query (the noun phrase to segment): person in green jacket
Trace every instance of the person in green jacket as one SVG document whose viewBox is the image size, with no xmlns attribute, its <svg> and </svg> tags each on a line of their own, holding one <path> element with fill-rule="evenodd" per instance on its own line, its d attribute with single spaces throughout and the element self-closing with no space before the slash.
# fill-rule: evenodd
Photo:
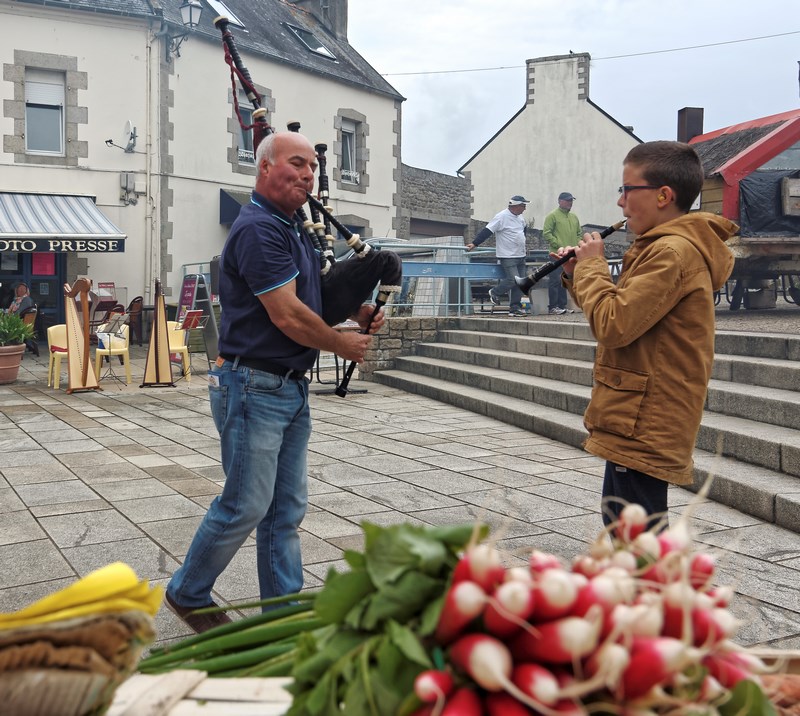
<svg viewBox="0 0 800 716">
<path fill-rule="evenodd" d="M 543 236 L 551 251 L 556 252 L 562 247 L 574 245 L 582 239 L 581 224 L 577 216 L 571 210 L 575 198 L 570 192 L 562 192 L 558 198 L 558 207 L 544 218 Z M 548 313 L 558 315 L 574 312 L 567 308 L 567 290 L 562 286 L 561 277 L 564 270 L 560 267 L 550 274 L 548 286 Z"/>
</svg>

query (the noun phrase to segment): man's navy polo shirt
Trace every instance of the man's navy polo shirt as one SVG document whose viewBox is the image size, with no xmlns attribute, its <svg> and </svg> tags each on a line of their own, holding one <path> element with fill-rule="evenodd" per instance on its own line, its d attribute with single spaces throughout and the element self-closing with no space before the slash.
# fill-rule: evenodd
<svg viewBox="0 0 800 716">
<path fill-rule="evenodd" d="M 250 204 L 243 207 L 233 224 L 220 259 L 219 289 L 222 312 L 219 345 L 220 354 L 253 359 L 266 359 L 292 370 L 305 371 L 313 366 L 318 350 L 299 345 L 274 326 L 258 296 L 295 280 L 297 297 L 314 312 L 321 316 L 320 259 L 309 238 L 293 222 L 261 195 L 253 192 Z"/>
</svg>

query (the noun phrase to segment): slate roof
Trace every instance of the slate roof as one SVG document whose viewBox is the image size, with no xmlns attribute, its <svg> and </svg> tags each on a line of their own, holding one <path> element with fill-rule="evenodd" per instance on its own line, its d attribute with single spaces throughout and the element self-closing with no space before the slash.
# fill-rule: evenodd
<svg viewBox="0 0 800 716">
<path fill-rule="evenodd" d="M 136 17 L 151 17 L 155 14 L 152 5 L 148 0 L 16 0 L 21 4 L 30 4 L 69 10 L 76 10 Z"/>
<path fill-rule="evenodd" d="M 254 53 L 274 61 L 402 101 L 404 99 L 347 41 L 339 40 L 312 14 L 286 0 L 224 0 L 225 4 L 245 26 L 244 30 L 234 26 L 229 27 L 242 54 Z M 163 20 L 177 29 L 182 27 L 179 9 L 182 0 L 18 0 L 18 2 L 68 10 L 84 11 L 136 17 L 148 17 L 156 21 Z M 312 32 L 336 57 L 335 61 L 310 52 L 283 23 L 288 23 Z M 204 2 L 200 26 L 193 31 L 192 37 L 200 35 L 216 43 L 221 43 L 220 32 L 212 25 L 217 13 Z M 270 82 L 268 77 L 253 77 L 254 81 L 269 88 Z"/>
<path fill-rule="evenodd" d="M 701 159 L 707 177 L 717 173 L 730 161 L 758 143 L 762 139 L 787 124 L 795 121 L 800 118 L 800 110 L 794 110 L 780 114 L 766 116 L 710 132 L 692 138 L 689 143 L 697 152 Z"/>
<path fill-rule="evenodd" d="M 726 134 L 720 135 L 704 141 L 696 138 L 691 144 L 701 158 L 706 176 L 710 176 L 716 173 L 729 161 L 753 144 L 779 127 L 781 122 L 763 126 L 746 128 Z"/>
</svg>

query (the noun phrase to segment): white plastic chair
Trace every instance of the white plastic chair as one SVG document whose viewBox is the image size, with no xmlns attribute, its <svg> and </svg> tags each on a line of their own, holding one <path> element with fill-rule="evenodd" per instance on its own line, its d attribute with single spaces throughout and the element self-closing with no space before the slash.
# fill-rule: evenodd
<svg viewBox="0 0 800 716">
<path fill-rule="evenodd" d="M 181 324 L 175 321 L 167 321 L 168 336 L 169 352 L 181 355 L 183 370 L 183 375 L 189 383 L 190 381 L 191 367 L 188 349 L 186 342 L 186 331 L 178 328 Z"/>
<path fill-rule="evenodd" d="M 48 387 L 50 387 L 52 381 L 54 389 L 58 390 L 60 385 L 61 362 L 62 358 L 67 356 L 67 339 L 66 324 L 59 324 L 48 327 L 47 333 L 49 357 L 48 372 Z"/>
</svg>

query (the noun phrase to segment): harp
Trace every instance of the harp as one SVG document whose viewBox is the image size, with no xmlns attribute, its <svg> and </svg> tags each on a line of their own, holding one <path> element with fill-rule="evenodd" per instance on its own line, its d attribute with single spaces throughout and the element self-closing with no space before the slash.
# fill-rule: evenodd
<svg viewBox="0 0 800 716">
<path fill-rule="evenodd" d="M 88 294 L 91 287 L 91 281 L 85 278 L 81 278 L 76 281 L 71 288 L 69 284 L 64 284 L 66 319 L 68 370 L 68 386 L 67 393 L 84 390 L 102 390 L 99 386 L 97 377 L 91 365 L 90 349 L 89 302 Z M 80 296 L 82 323 L 79 318 L 75 300 L 75 296 Z"/>
<path fill-rule="evenodd" d="M 152 328 L 147 353 L 143 381 L 140 387 L 175 387 L 172 375 L 172 366 L 170 360 L 169 342 L 166 307 L 160 281 L 155 280 L 155 299 Z"/>
</svg>

